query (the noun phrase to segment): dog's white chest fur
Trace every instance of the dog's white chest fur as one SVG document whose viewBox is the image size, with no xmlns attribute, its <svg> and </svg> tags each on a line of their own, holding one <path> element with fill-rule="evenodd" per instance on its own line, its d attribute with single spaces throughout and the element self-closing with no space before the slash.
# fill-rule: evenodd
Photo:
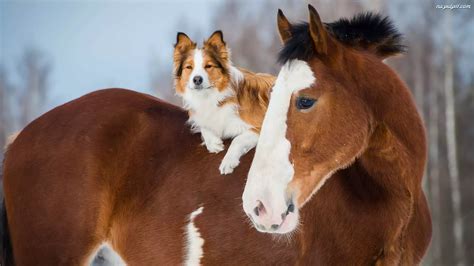
<svg viewBox="0 0 474 266">
<path fill-rule="evenodd" d="M 238 114 L 238 106 L 235 104 L 229 103 L 219 107 L 219 103 L 228 97 L 232 95 L 232 90 L 229 89 L 223 92 L 218 92 L 213 89 L 206 91 L 197 91 L 190 89 L 183 96 L 185 108 L 191 111 L 191 113 L 189 120 L 194 132 L 202 132 L 202 129 L 206 129 L 211 131 L 217 136 L 222 139 L 234 138 L 236 136 L 250 129 L 252 127 L 243 121 Z"/>
<path fill-rule="evenodd" d="M 214 89 L 209 89 L 205 91 L 198 91 L 194 89 L 189 89 L 182 95 L 185 104 L 185 108 L 191 111 L 189 121 L 194 132 L 200 132 L 205 145 L 208 150 L 213 153 L 218 153 L 224 149 L 223 139 L 233 138 L 233 140 L 219 167 L 221 174 L 230 174 L 239 163 L 241 156 L 246 153 L 255 146 L 258 140 L 258 134 L 252 131 L 252 126 L 244 122 L 238 114 L 238 105 L 230 103 L 225 104 L 221 106 L 220 102 L 233 95 L 233 90 L 229 88 L 221 93 Z"/>
</svg>

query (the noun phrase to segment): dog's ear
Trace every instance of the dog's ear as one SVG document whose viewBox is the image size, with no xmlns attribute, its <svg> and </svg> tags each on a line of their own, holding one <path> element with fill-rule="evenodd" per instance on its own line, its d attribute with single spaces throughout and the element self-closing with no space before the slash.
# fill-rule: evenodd
<svg viewBox="0 0 474 266">
<path fill-rule="evenodd" d="M 193 49 L 196 47 L 196 43 L 193 42 L 185 33 L 179 32 L 177 34 L 177 40 L 175 46 L 174 44 L 175 50 L 175 51 L 179 51 L 184 52 L 190 50 L 188 49 Z"/>
<path fill-rule="evenodd" d="M 226 44 L 223 38 L 223 34 L 221 30 L 217 30 L 206 40 L 204 42 L 204 49 L 208 51 L 212 54 L 218 55 L 219 59 L 220 59 L 224 61 L 228 61 L 230 57 L 230 54 L 226 46 Z"/>
<path fill-rule="evenodd" d="M 218 49 L 225 49 L 226 45 L 226 44 L 223 38 L 223 34 L 221 30 L 216 30 L 204 43 L 204 45 L 211 46 L 213 46 Z"/>
<path fill-rule="evenodd" d="M 182 73 L 182 66 L 187 54 L 192 50 L 196 48 L 196 43 L 195 43 L 185 34 L 181 32 L 178 32 L 177 37 L 177 41 L 174 47 L 173 66 L 173 70 L 175 77 L 180 77 Z"/>
</svg>

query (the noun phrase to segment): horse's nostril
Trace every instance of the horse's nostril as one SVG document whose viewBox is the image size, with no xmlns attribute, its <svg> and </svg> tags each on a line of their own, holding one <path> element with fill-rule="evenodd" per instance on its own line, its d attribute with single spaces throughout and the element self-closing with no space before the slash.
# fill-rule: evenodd
<svg viewBox="0 0 474 266">
<path fill-rule="evenodd" d="M 261 201 L 258 201 L 258 203 L 257 207 L 254 208 L 254 212 L 256 216 L 259 216 L 261 214 L 265 214 L 266 212 L 266 211 L 265 207 Z"/>
<path fill-rule="evenodd" d="M 271 225 L 271 227 L 272 230 L 276 230 L 280 227 L 279 226 L 278 224 L 275 224 Z"/>
<path fill-rule="evenodd" d="M 295 208 L 293 203 L 290 203 L 288 206 L 287 210 L 286 211 L 286 212 L 281 214 L 282 220 L 284 220 L 288 214 L 294 212 L 294 210 Z"/>
<path fill-rule="evenodd" d="M 255 215 L 258 216 L 259 216 L 259 212 L 258 207 L 255 207 L 254 210 Z"/>
<path fill-rule="evenodd" d="M 287 213 L 294 212 L 294 208 L 295 208 L 293 203 L 290 203 L 287 210 Z"/>
</svg>

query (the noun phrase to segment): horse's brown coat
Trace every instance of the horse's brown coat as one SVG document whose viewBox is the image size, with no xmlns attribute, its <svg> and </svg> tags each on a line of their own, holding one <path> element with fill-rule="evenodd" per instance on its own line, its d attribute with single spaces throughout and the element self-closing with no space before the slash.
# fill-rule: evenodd
<svg viewBox="0 0 474 266">
<path fill-rule="evenodd" d="M 184 228 L 189 214 L 200 206 L 204 206 L 204 212 L 194 220 L 205 240 L 204 253 L 206 262 L 259 263 L 275 261 L 288 262 L 296 258 L 297 249 L 288 249 L 285 242 L 275 243 L 269 235 L 259 234 L 248 225 L 240 206 L 240 198 L 251 155 L 245 157 L 242 164 L 231 177 L 221 176 L 217 170 L 221 155 L 210 155 L 200 143 L 198 135 L 191 135 L 185 123 L 187 115 L 184 111 L 149 96 L 130 91 L 114 89 L 95 92 L 52 110 L 26 127 L 7 152 L 4 171 L 5 197 L 16 265 L 81 265 L 93 249 L 103 241 L 108 240 L 129 265 L 174 265 L 182 262 L 184 257 Z"/>
<path fill-rule="evenodd" d="M 365 265 L 373 263 L 381 251 L 388 217 L 381 217 L 377 214 L 387 207 L 384 202 L 378 186 L 362 174 L 348 179 L 348 174 L 357 174 L 361 169 L 354 167 L 336 173 L 304 209 L 301 228 L 290 241 L 274 238 L 270 235 L 259 233 L 248 225 L 241 207 L 241 195 L 253 152 L 242 159 L 242 165 L 230 176 L 220 176 L 217 167 L 222 155 L 209 154 L 201 144 L 199 136 L 190 134 L 185 122 L 188 115 L 182 110 L 146 95 L 125 90 L 113 89 L 92 93 L 52 110 L 27 126 L 10 147 L 6 155 L 4 174 L 5 198 L 16 265 L 81 265 L 96 246 L 103 241 L 109 241 L 129 265 L 174 265 L 182 262 L 184 255 L 184 228 L 189 214 L 200 206 L 204 206 L 203 213 L 195 219 L 195 223 L 205 241 L 203 263 L 241 265 L 261 264 L 340 265 Z M 411 252 L 419 254 L 418 249 L 423 249 L 426 232 L 417 230 L 416 223 L 427 223 L 428 216 L 415 212 Z M 427 209 L 423 194 L 419 209 Z"/>
</svg>

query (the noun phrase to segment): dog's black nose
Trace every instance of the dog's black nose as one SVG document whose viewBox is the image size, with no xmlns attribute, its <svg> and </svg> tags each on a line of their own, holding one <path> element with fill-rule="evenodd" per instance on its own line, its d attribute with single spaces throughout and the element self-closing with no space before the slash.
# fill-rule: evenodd
<svg viewBox="0 0 474 266">
<path fill-rule="evenodd" d="M 195 76 L 193 79 L 193 83 L 198 86 L 202 84 L 203 80 L 202 76 Z"/>
</svg>

